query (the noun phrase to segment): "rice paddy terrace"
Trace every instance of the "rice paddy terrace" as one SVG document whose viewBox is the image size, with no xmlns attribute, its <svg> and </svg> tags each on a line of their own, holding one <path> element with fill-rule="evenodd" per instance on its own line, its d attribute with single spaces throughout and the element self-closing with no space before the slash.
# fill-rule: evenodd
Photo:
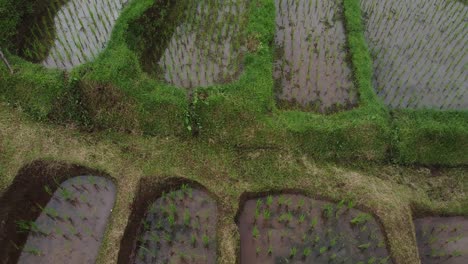
<svg viewBox="0 0 468 264">
<path fill-rule="evenodd" d="M 173 85 L 188 89 L 226 83 L 234 80 L 241 70 L 241 60 L 245 50 L 243 42 L 243 28 L 245 24 L 246 7 L 247 1 L 185 1 L 157 1 L 140 17 L 130 25 L 128 42 L 136 51 L 141 50 L 140 61 L 145 71 L 160 78 Z"/>
<path fill-rule="evenodd" d="M 439 0 L 104 0 L 43 0 L 33 19 L 16 27 L 15 48 L 0 48 L 0 264 L 7 263 L 114 263 L 275 264 L 290 263 L 349 264 L 468 264 L 468 182 L 467 178 L 468 120 L 468 7 L 465 1 Z"/>
<path fill-rule="evenodd" d="M 426 217 L 424 218 L 415 219 L 416 234 L 418 242 L 419 253 L 421 257 L 421 263 L 436 263 L 461 264 L 466 262 L 468 251 L 468 238 L 466 235 L 468 232 L 468 217 Z"/>
<path fill-rule="evenodd" d="M 49 6 L 44 14 L 31 29 L 32 38 L 29 38 L 29 43 L 26 43 L 26 48 L 23 52 L 26 57 L 34 61 L 40 61 L 41 64 L 49 68 L 55 68 L 71 70 L 74 67 L 93 60 L 105 47 L 110 38 L 112 30 L 119 15 L 128 0 L 68 0 L 65 4 L 59 5 L 57 4 Z M 53 38 L 52 44 L 46 42 L 40 37 Z"/>
<path fill-rule="evenodd" d="M 419 0 L 407 1 L 391 0 L 387 1 L 371 0 L 362 0 L 361 4 L 366 22 L 366 35 L 374 60 L 375 87 L 377 93 L 390 108 L 404 108 L 419 109 L 423 108 L 446 109 L 466 109 L 468 105 L 468 35 L 466 31 L 467 26 L 468 6 L 458 1 Z"/>
<path fill-rule="evenodd" d="M 353 107 L 358 102 L 358 94 L 352 80 L 352 76 L 348 58 L 346 39 L 342 10 L 342 5 L 341 1 L 325 0 L 276 0 L 276 32 L 275 39 L 277 57 L 274 68 L 274 75 L 276 83 L 276 96 L 280 104 L 285 106 L 296 104 L 306 109 L 327 112 L 338 109 Z"/>
<path fill-rule="evenodd" d="M 229 82 L 235 78 L 239 72 L 242 55 L 245 51 L 242 38 L 242 27 L 244 23 L 246 11 L 246 1 L 226 1 L 190 1 L 186 11 L 186 21 L 175 29 L 175 33 L 171 38 L 167 47 L 158 63 L 162 69 L 164 78 L 167 82 L 180 87 L 189 88 L 219 84 Z"/>
<path fill-rule="evenodd" d="M 147 209 L 143 218 L 140 222 L 137 237 L 133 238 L 136 242 L 133 248 L 134 252 L 131 256 L 131 263 L 187 263 L 212 264 L 216 263 L 216 254 L 217 250 L 216 243 L 217 211 L 217 206 L 215 201 L 206 193 L 187 184 L 183 184 L 180 189 L 165 193 L 150 205 Z M 145 203 L 150 201 L 142 201 Z"/>
<path fill-rule="evenodd" d="M 78 176 L 62 183 L 46 206 L 42 208 L 42 212 L 34 222 L 18 221 L 18 231 L 30 233 L 17 263 L 92 263 L 96 260 L 100 243 L 106 227 L 107 220 L 113 208 L 115 196 L 115 187 L 111 181 L 102 178 L 91 176 Z M 44 185 L 44 191 L 50 191 L 50 187 Z"/>
<path fill-rule="evenodd" d="M 346 205 L 342 201 L 339 205 L 316 200 L 300 195 L 284 194 L 277 196 L 270 196 L 249 200 L 245 204 L 239 219 L 239 226 L 241 237 L 241 263 L 318 263 L 392 263 L 387 250 L 384 236 L 379 226 L 372 216 L 354 209 L 352 204 Z"/>
</svg>

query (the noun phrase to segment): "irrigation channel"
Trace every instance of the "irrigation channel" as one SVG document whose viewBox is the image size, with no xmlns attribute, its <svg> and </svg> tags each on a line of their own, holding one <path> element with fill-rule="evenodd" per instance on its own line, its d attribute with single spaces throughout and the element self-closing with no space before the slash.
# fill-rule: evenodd
<svg viewBox="0 0 468 264">
<path fill-rule="evenodd" d="M 275 0 L 276 8 L 276 34 L 275 38 L 276 50 L 276 59 L 274 69 L 274 76 L 276 84 L 276 96 L 281 106 L 298 105 L 306 109 L 326 112 L 354 106 L 358 99 L 357 91 L 353 84 L 350 67 L 348 63 L 346 44 L 346 36 L 344 26 L 341 1 L 325 0 Z"/>
<path fill-rule="evenodd" d="M 392 263 L 386 244 L 384 235 L 380 226 L 372 216 L 353 208 L 353 204 L 341 202 L 336 204 L 312 199 L 302 195 L 292 194 L 283 194 L 281 195 L 273 195 L 247 200 L 239 217 L 238 223 L 241 239 L 240 255 L 242 264 L 269 263 Z"/>
<path fill-rule="evenodd" d="M 378 94 L 389 107 L 396 108 L 406 108 L 419 109 L 423 108 L 446 109 L 464 109 L 468 108 L 468 16 L 468 6 L 458 1 L 438 0 L 414 0 L 410 1 L 394 0 L 361 0 L 362 11 L 366 19 L 366 36 L 374 59 L 375 87 Z"/>
<path fill-rule="evenodd" d="M 116 190 L 113 182 L 103 177 L 87 176 L 78 176 L 61 183 L 59 188 L 52 194 L 49 187 L 45 185 L 43 191 L 50 192 L 52 197 L 45 207 L 41 208 L 42 212 L 34 222 L 22 221 L 17 221 L 18 232 L 30 232 L 19 259 L 18 263 L 68 263 L 72 264 L 95 263 L 101 242 L 115 199 Z"/>
<path fill-rule="evenodd" d="M 427 217 L 416 219 L 414 222 L 418 244 L 419 254 L 421 258 L 421 262 L 427 264 L 445 263 L 446 264 L 466 264 L 468 257 L 468 217 Z"/>
<path fill-rule="evenodd" d="M 229 82 L 237 76 L 241 68 L 240 64 L 245 48 L 243 44 L 243 26 L 245 22 L 247 0 L 216 0 L 214 1 L 189 1 L 185 16 L 185 21 L 177 27 L 158 63 L 165 81 L 179 87 L 190 88 L 202 86 L 207 86 Z"/>
<path fill-rule="evenodd" d="M 110 38 L 112 30 L 120 12 L 129 0 L 69 0 L 65 5 L 61 6 L 57 13 L 52 5 L 47 12 L 48 15 L 56 14 L 53 19 L 54 23 L 54 27 L 41 27 L 45 30 L 55 30 L 55 39 L 46 57 L 41 63 L 48 68 L 56 68 L 69 70 L 74 67 L 92 60 L 104 49 Z M 46 48 L 37 46 L 33 49 L 26 52 L 35 54 L 40 49 Z M 45 31 L 44 35 L 52 35 L 53 33 Z M 35 56 L 30 54 L 30 58 Z"/>
</svg>

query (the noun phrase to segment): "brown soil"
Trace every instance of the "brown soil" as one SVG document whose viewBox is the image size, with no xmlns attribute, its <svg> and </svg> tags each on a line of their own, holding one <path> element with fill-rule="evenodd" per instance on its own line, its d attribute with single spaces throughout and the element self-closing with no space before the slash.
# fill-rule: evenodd
<svg viewBox="0 0 468 264">
<path fill-rule="evenodd" d="M 216 263 L 217 249 L 216 233 L 217 221 L 217 205 L 214 199 L 197 183 L 179 179 L 172 179 L 168 182 L 162 183 L 157 183 L 144 178 L 140 184 L 138 195 L 133 204 L 133 208 L 130 220 L 121 243 L 118 263 Z"/>
<path fill-rule="evenodd" d="M 302 195 L 294 194 L 283 194 L 285 195 L 263 197 L 246 201 L 238 221 L 241 236 L 240 263 L 244 264 L 255 263 L 391 263 L 384 236 L 379 225 L 373 217 L 356 209 L 349 208 L 344 203 L 336 204 L 312 199 Z M 360 222 L 352 223 L 358 219 L 366 219 Z"/>
<path fill-rule="evenodd" d="M 48 231 L 42 224 L 51 224 L 55 221 L 59 226 L 66 225 L 66 223 L 59 223 L 65 217 L 57 217 L 54 221 L 49 217 L 45 217 L 42 208 L 50 207 L 51 204 L 56 206 L 56 211 L 63 212 L 59 207 L 71 202 L 64 203 L 60 198 L 56 199 L 52 199 L 62 182 L 72 178 L 84 175 L 97 175 L 110 179 L 105 173 L 80 166 L 56 162 L 36 161 L 22 168 L 19 172 L 13 183 L 0 199 L 0 245 L 0 263 L 17 263 L 21 255 L 26 242 L 35 244 L 39 243 L 43 251 L 48 245 L 56 242 L 50 242 L 49 237 L 44 235 Z M 43 228 L 38 229 L 45 232 L 37 232 L 28 239 L 28 232 L 19 232 L 18 223 L 32 223 L 37 220 L 36 225 Z M 64 205 L 63 209 L 67 212 L 74 223 L 79 225 L 76 215 L 80 210 L 72 213 L 73 210 L 68 211 Z M 35 259 L 28 259 L 24 253 L 21 259 L 23 263 L 39 263 L 43 260 Z M 46 254 L 45 250 L 42 257 L 46 263 L 54 263 L 46 259 L 53 256 L 53 254 Z M 83 262 L 72 262 L 76 259 L 72 255 L 68 255 L 66 263 L 85 263 Z M 106 193 L 113 190 L 113 185 L 107 184 L 108 192 L 103 185 L 102 193 Z M 107 204 L 109 200 L 107 194 L 102 197 Z M 75 238 L 69 237 L 70 241 L 80 240 L 77 235 Z M 91 206 L 99 205 L 101 201 L 97 200 Z M 84 206 L 77 203 L 74 209 Z M 41 244 L 38 239 L 49 242 Z M 109 211 L 112 205 L 109 205 L 105 211 Z M 40 233 L 42 233 L 42 237 L 34 237 Z M 94 197 L 91 195 L 87 195 L 90 200 Z M 100 233 L 100 229 L 104 230 L 104 226 L 97 229 Z M 29 251 L 38 253 L 38 251 L 29 249 Z M 103 218 L 105 215 L 94 215 Z M 48 190 L 46 191 L 44 186 L 48 186 Z M 84 186 L 89 190 L 93 188 Z M 83 240 L 86 235 L 82 233 Z M 111 183 L 108 179 L 104 182 Z M 56 235 L 55 239 L 60 239 Z M 94 236 L 98 237 L 97 232 Z"/>
<path fill-rule="evenodd" d="M 422 264 L 433 264 L 437 263 L 454 264 L 463 264 L 467 263 L 468 255 L 468 217 L 427 217 L 414 220 L 419 252 Z"/>
</svg>

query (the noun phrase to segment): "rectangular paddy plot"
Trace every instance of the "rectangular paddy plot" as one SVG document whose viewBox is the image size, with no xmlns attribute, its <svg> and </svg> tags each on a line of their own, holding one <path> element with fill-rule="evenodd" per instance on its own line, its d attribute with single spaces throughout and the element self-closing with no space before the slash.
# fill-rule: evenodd
<svg viewBox="0 0 468 264">
<path fill-rule="evenodd" d="M 134 206 L 133 216 L 122 242 L 121 251 L 119 255 L 119 263 L 187 263 L 212 264 L 216 263 L 217 253 L 217 203 L 207 193 L 188 184 L 182 184 L 172 191 L 168 188 L 168 193 L 163 192 L 161 196 L 155 200 L 134 200 L 140 204 Z M 143 209 L 139 213 L 135 214 L 137 206 Z M 135 242 L 128 249 L 128 241 Z M 128 236 L 137 236 L 131 238 Z"/>
<path fill-rule="evenodd" d="M 53 194 L 49 186 L 44 186 L 44 191 L 53 195 L 46 207 L 40 207 L 41 213 L 35 221 L 17 221 L 18 232 L 29 232 L 28 238 L 19 259 L 18 263 L 95 263 L 100 245 L 107 223 L 108 218 L 114 205 L 116 189 L 111 181 L 101 177 L 87 176 L 81 176 L 72 178 L 62 183 Z"/>
<path fill-rule="evenodd" d="M 468 217 L 427 217 L 414 220 L 420 258 L 423 264 L 434 264 L 438 263 L 453 264 L 466 264 L 468 259 Z"/>
<path fill-rule="evenodd" d="M 202 87 L 229 82 L 236 78 L 240 71 L 243 54 L 245 50 L 243 43 L 243 30 L 246 18 L 247 0 L 200 0 L 198 1 L 189 1 L 185 13 L 185 22 L 177 26 L 162 55 L 157 63 L 166 82 L 184 88 Z"/>
<path fill-rule="evenodd" d="M 25 57 L 34 60 L 41 59 L 43 65 L 49 68 L 70 69 L 76 66 L 93 60 L 105 47 L 110 38 L 112 30 L 120 12 L 128 0 L 67 0 L 65 4 L 61 5 L 52 4 L 47 10 L 44 17 L 38 21 L 38 23 L 31 28 L 32 37 L 28 38 L 29 42 L 27 50 L 22 51 Z M 40 37 L 51 37 L 54 39 L 49 47 L 50 43 L 45 43 Z M 47 21 L 53 21 L 53 26 L 47 25 Z M 44 51 L 47 54 L 42 59 Z"/>
<path fill-rule="evenodd" d="M 380 227 L 371 215 L 352 208 L 352 203 L 346 205 L 342 202 L 335 204 L 311 199 L 305 196 L 292 194 L 277 195 L 248 200 L 245 204 L 239 217 L 238 223 L 241 237 L 241 243 L 240 252 L 241 264 L 258 263 L 346 263 L 391 263 L 384 236 Z"/>
<path fill-rule="evenodd" d="M 403 108 L 420 109 L 424 108 L 439 109 L 468 109 L 468 29 L 467 25 L 468 7 L 459 1 L 437 0 L 414 0 L 410 1 L 392 0 L 383 1 L 379 0 L 361 0 L 361 6 L 366 22 L 366 37 L 374 59 L 375 87 L 377 93 L 390 108 Z"/>
<path fill-rule="evenodd" d="M 352 77 L 352 72 L 347 62 L 346 37 L 342 13 L 342 2 L 333 0 L 275 0 L 276 8 L 276 33 L 275 37 L 276 51 L 276 59 L 274 67 L 274 74 L 276 95 L 279 105 L 286 108 L 297 105 L 306 110 L 329 112 L 352 107 L 357 103 L 358 97 L 357 91 L 353 84 Z"/>
</svg>

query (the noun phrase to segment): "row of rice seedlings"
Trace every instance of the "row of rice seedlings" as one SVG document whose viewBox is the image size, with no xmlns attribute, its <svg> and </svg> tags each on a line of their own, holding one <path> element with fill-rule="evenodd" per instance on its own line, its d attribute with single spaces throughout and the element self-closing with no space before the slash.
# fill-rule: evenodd
<svg viewBox="0 0 468 264">
<path fill-rule="evenodd" d="M 175 32 L 158 64 L 163 70 L 165 80 L 175 85 L 186 88 L 211 85 L 228 81 L 234 77 L 238 72 L 241 55 L 243 51 L 243 28 L 245 24 L 246 6 L 246 0 L 236 1 L 228 1 L 212 0 L 210 1 L 191 1 L 187 10 L 185 23 L 176 28 Z"/>
<path fill-rule="evenodd" d="M 341 5 L 337 1 L 301 0 L 276 0 L 276 30 L 275 42 L 279 51 L 279 57 L 275 64 L 274 77 L 279 80 L 281 90 L 278 95 L 279 100 L 294 101 L 304 106 L 320 101 L 319 111 L 325 111 L 338 103 L 345 104 L 349 102 L 355 103 L 357 99 L 357 94 L 351 79 L 351 71 L 347 62 L 346 39 L 342 17 Z"/>
<path fill-rule="evenodd" d="M 366 263 L 388 263 L 390 259 L 385 249 L 386 244 L 381 231 L 373 220 L 372 216 L 366 213 L 353 213 L 352 219 L 349 214 L 355 205 L 353 201 L 341 201 L 337 204 L 324 204 L 319 207 L 310 198 L 303 198 L 295 199 L 287 195 L 281 195 L 277 197 L 270 196 L 256 200 L 255 210 L 252 218 L 247 219 L 243 224 L 248 224 L 252 226 L 250 234 L 255 250 L 257 262 L 273 257 L 277 259 L 282 255 L 289 252 L 288 256 L 282 258 L 287 262 L 300 259 L 308 263 L 321 258 L 327 258 L 332 263 L 341 263 L 343 255 L 339 253 L 345 248 L 355 247 L 354 255 L 346 255 L 348 262 L 352 259 L 357 263 L 357 259 L 366 259 Z M 343 228 L 345 224 L 349 224 L 350 229 Z M 312 214 L 314 208 L 320 213 Z M 284 245 L 291 247 L 285 251 Z"/>
<path fill-rule="evenodd" d="M 48 15 L 57 14 L 54 19 L 55 27 L 51 28 L 45 27 L 45 17 L 42 25 L 35 25 L 35 29 L 52 37 L 52 33 L 47 30 L 55 30 L 55 38 L 54 42 L 42 64 L 47 67 L 52 68 L 68 69 L 94 59 L 100 51 L 104 48 L 110 37 L 111 32 L 119 13 L 127 2 L 129 0 L 71 0 L 57 11 L 57 5 L 51 5 L 48 10 Z M 32 57 L 37 56 L 42 52 L 48 48 L 38 40 L 38 36 L 34 36 L 32 41 L 34 42 L 33 49 L 24 52 Z"/>
<path fill-rule="evenodd" d="M 166 263 L 170 258 L 170 262 L 179 260 L 183 262 L 194 263 L 212 263 L 215 261 L 216 243 L 216 227 L 217 215 L 215 202 L 206 194 L 198 190 L 194 190 L 188 185 L 183 184 L 180 190 L 164 193 L 161 198 L 157 199 L 154 203 L 149 206 L 146 217 L 142 222 L 142 232 L 137 239 L 138 239 L 137 257 L 134 263 Z M 206 260 L 202 262 L 194 262 L 201 259 Z"/>
<path fill-rule="evenodd" d="M 468 37 L 465 19 L 468 14 L 468 7 L 456 1 L 440 1 L 432 0 L 426 1 L 420 0 L 402 3 L 396 0 L 386 1 L 362 0 L 362 9 L 367 19 L 367 27 L 366 36 L 375 58 L 374 62 L 376 86 L 377 93 L 383 98 L 386 104 L 394 108 L 427 108 L 450 109 L 463 109 L 468 107 L 468 76 L 466 66 L 468 62 L 466 43 Z"/>
<path fill-rule="evenodd" d="M 29 262 L 36 257 L 40 257 L 51 253 L 42 250 L 47 243 L 46 241 L 61 240 L 62 242 L 69 243 L 73 240 L 82 240 L 88 238 L 98 241 L 100 236 L 95 233 L 94 226 L 89 222 L 99 219 L 96 213 L 101 207 L 109 209 L 109 205 L 99 196 L 106 192 L 112 192 L 109 188 L 109 182 L 103 178 L 91 176 L 87 177 L 80 176 L 68 180 L 61 184 L 55 180 L 57 189 L 54 193 L 51 188 L 46 185 L 42 191 L 50 195 L 52 200 L 44 208 L 37 203 L 37 206 L 42 215 L 35 221 L 17 221 L 18 232 L 24 232 L 30 234 L 20 257 L 19 263 Z M 55 256 L 48 256 L 52 258 Z"/>
</svg>

